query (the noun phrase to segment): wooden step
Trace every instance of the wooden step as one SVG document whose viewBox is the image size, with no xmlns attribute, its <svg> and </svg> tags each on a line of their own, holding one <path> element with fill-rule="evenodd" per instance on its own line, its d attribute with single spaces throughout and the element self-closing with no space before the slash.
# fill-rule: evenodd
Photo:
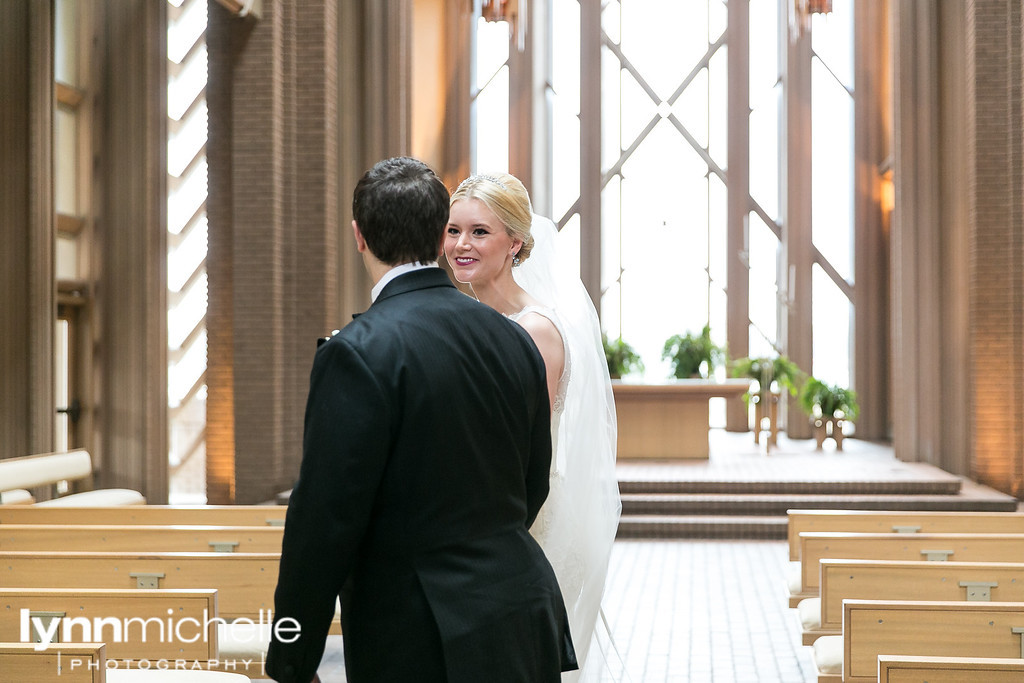
<svg viewBox="0 0 1024 683">
<path fill-rule="evenodd" d="M 1008 496 L 981 497 L 958 495 L 938 495 L 856 494 L 851 495 L 732 493 L 715 494 L 693 493 L 629 493 L 622 495 L 622 515 L 704 515 L 785 516 L 788 509 L 854 509 L 877 510 L 948 510 L 998 512 L 1016 511 L 1018 501 Z"/>
<path fill-rule="evenodd" d="M 617 539 L 671 539 L 694 538 L 725 539 L 786 539 L 787 521 L 785 517 L 771 516 L 711 515 L 676 516 L 661 515 L 622 515 L 617 534 Z"/>
<path fill-rule="evenodd" d="M 632 478 L 619 476 L 620 492 L 624 494 L 642 493 L 711 494 L 761 494 L 816 495 L 911 495 L 954 496 L 960 492 L 962 481 L 954 476 L 907 481 L 897 480 L 853 480 L 841 481 L 787 480 L 735 480 L 647 478 Z"/>
</svg>

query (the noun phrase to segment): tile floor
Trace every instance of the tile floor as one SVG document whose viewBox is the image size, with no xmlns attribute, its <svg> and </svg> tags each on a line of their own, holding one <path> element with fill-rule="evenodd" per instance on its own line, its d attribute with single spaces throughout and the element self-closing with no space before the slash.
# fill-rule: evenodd
<svg viewBox="0 0 1024 683">
<path fill-rule="evenodd" d="M 712 682 L 717 683 L 802 683 L 816 680 L 809 649 L 800 645 L 800 632 L 795 612 L 786 606 L 784 570 L 788 560 L 785 543 L 780 541 L 619 541 L 614 546 L 604 607 L 627 674 L 620 679 L 610 672 L 602 680 L 623 680 L 638 683 Z"/>
<path fill-rule="evenodd" d="M 621 661 L 610 655 L 611 667 L 601 680 L 633 683 L 810 683 L 816 680 L 809 647 L 800 646 L 800 631 L 795 612 L 787 607 L 784 572 L 788 556 L 785 541 L 628 541 L 616 541 L 611 558 L 605 602 L 605 611 Z M 319 672 L 323 683 L 343 683 L 345 679 L 340 636 L 331 638 Z"/>
</svg>

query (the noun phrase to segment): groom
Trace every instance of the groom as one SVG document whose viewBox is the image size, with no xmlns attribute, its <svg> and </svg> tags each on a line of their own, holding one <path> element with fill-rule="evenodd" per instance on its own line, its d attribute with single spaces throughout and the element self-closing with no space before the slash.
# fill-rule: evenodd
<svg viewBox="0 0 1024 683">
<path fill-rule="evenodd" d="M 353 203 L 355 241 L 374 284 L 372 307 L 318 348 L 312 369 L 300 473 L 288 507 L 275 604 L 275 628 L 266 663 L 267 674 L 279 681 L 313 681 L 340 593 L 347 680 L 351 682 L 409 683 L 503 681 L 558 682 L 561 671 L 577 668 L 564 605 L 550 564 L 528 531 L 547 495 L 551 449 L 548 399 L 542 359 L 526 332 L 494 311 L 459 292 L 436 262 L 448 218 L 449 194 L 440 179 L 423 163 L 406 157 L 380 161 L 357 183 Z"/>
</svg>

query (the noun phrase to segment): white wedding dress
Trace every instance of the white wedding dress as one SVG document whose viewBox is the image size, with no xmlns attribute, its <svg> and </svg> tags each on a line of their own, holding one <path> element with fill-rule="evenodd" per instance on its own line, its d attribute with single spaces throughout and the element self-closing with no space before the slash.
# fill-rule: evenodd
<svg viewBox="0 0 1024 683">
<path fill-rule="evenodd" d="M 580 670 L 563 674 L 563 682 L 596 681 L 609 669 L 608 654 L 595 634 L 609 561 L 621 510 L 615 466 L 616 424 L 614 405 L 596 311 L 578 276 L 565 267 L 566 260 L 558 257 L 557 230 L 550 220 L 535 215 L 532 228 L 535 244 L 530 257 L 512 271 L 518 284 L 544 305 L 528 307 L 510 317 L 514 321 L 532 312 L 550 319 L 562 337 L 566 360 L 552 407 L 552 436 L 553 452 L 549 495 L 531 530 L 553 567 L 563 595 Z M 610 634 L 605 633 L 605 641 L 610 643 Z"/>
</svg>

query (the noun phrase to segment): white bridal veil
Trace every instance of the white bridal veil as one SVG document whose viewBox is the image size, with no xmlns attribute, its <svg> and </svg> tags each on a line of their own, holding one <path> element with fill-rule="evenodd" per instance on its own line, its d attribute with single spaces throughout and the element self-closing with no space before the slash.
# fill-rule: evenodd
<svg viewBox="0 0 1024 683">
<path fill-rule="evenodd" d="M 581 586 L 575 595 L 563 595 L 573 631 L 574 643 L 581 662 L 581 679 L 588 680 L 604 668 L 604 658 L 597 652 L 588 653 L 599 614 L 611 550 L 620 517 L 621 505 L 615 468 L 617 425 L 611 386 L 602 344 L 601 331 L 595 308 L 579 277 L 567 264 L 573 262 L 559 255 L 559 234 L 551 220 L 534 214 L 531 231 L 535 241 L 530 257 L 512 271 L 515 279 L 529 294 L 554 311 L 561 322 L 570 370 L 563 411 L 555 435 L 554 469 L 563 476 L 560 486 L 551 490 L 556 513 L 552 515 L 543 545 L 557 573 L 569 571 L 582 577 L 571 584 Z M 568 557 L 573 567 L 559 567 L 559 557 Z"/>
</svg>

